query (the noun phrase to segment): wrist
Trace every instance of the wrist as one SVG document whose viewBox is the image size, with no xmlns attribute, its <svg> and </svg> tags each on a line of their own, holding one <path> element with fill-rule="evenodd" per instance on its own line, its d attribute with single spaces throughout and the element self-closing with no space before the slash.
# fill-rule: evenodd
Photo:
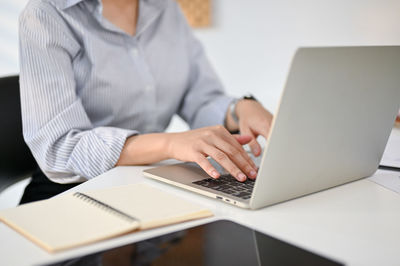
<svg viewBox="0 0 400 266">
<path fill-rule="evenodd" d="M 251 103 L 258 102 L 256 98 L 250 94 L 248 94 L 237 100 L 233 101 L 230 107 L 230 110 L 231 116 L 233 120 L 237 125 L 239 124 L 240 116 L 242 113 L 242 107 L 248 103 Z"/>
<path fill-rule="evenodd" d="M 254 100 L 242 99 L 238 101 L 236 105 L 235 112 L 239 122 L 242 117 L 242 120 L 244 116 L 243 113 L 245 113 L 246 106 L 250 104 L 252 105 L 256 102 Z"/>
<path fill-rule="evenodd" d="M 236 110 L 235 108 L 236 115 L 238 119 L 238 122 L 242 117 L 243 119 L 243 106 L 245 106 L 248 102 L 249 104 L 250 100 L 242 99 L 239 101 L 238 102 L 236 106 Z"/>
<path fill-rule="evenodd" d="M 119 160 L 116 165 L 138 165 L 149 164 L 171 158 L 169 151 L 171 150 L 169 147 L 171 143 L 169 133 L 151 133 L 149 134 L 137 135 L 129 137 L 126 141 L 124 146 L 120 154 Z"/>
<path fill-rule="evenodd" d="M 174 151 L 174 144 L 178 134 L 181 134 L 179 133 L 165 133 L 164 143 L 163 152 L 166 158 L 168 159 L 175 158 Z"/>
</svg>

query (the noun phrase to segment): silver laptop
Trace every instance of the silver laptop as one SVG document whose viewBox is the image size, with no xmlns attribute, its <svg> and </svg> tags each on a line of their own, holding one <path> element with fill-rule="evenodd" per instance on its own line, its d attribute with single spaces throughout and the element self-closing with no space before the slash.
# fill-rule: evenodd
<svg viewBox="0 0 400 266">
<path fill-rule="evenodd" d="M 248 180 L 242 184 L 228 175 L 213 181 L 198 165 L 191 163 L 183 163 L 158 167 L 143 171 L 145 176 L 190 190 L 240 207 L 255 209 L 288 200 L 339 185 L 372 175 L 378 166 L 400 105 L 400 47 L 341 47 L 301 48 L 295 53 L 278 108 L 276 112 L 270 133 L 265 145 L 256 182 Z"/>
</svg>

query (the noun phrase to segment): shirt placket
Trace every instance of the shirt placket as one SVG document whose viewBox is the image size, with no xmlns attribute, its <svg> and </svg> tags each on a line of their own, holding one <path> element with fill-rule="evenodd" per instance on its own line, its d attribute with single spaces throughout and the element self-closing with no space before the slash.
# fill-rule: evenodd
<svg viewBox="0 0 400 266">
<path fill-rule="evenodd" d="M 137 32 L 137 35 L 132 37 L 110 23 L 103 18 L 102 13 L 102 5 L 101 0 L 96 0 L 95 13 L 95 17 L 102 26 L 108 30 L 119 33 L 125 41 L 129 56 L 133 65 L 133 70 L 138 72 L 138 77 L 142 80 L 138 80 L 138 83 L 142 84 L 143 109 L 140 111 L 143 115 L 144 129 L 145 132 L 151 132 L 157 129 L 156 95 L 156 84 L 155 79 L 151 72 L 147 61 L 144 55 L 144 52 L 139 45 L 138 36 L 142 32 Z"/>
<path fill-rule="evenodd" d="M 138 71 L 138 76 L 141 80 L 139 81 L 142 86 L 142 94 L 144 103 L 142 113 L 146 116 L 144 117 L 145 123 L 145 131 L 150 132 L 155 130 L 157 124 L 156 103 L 156 82 L 154 77 L 151 71 L 143 50 L 140 45 L 136 37 L 128 37 L 128 52 L 134 66 L 133 70 Z"/>
</svg>

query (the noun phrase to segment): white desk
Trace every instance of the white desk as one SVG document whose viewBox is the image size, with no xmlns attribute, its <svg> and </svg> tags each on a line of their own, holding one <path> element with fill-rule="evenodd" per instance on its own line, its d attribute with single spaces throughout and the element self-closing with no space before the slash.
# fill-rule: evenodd
<svg viewBox="0 0 400 266">
<path fill-rule="evenodd" d="M 176 230 L 218 219 L 229 219 L 317 253 L 332 258 L 350 265 L 400 265 L 400 195 L 384 188 L 366 179 L 338 187 L 256 211 L 245 210 L 155 181 L 147 179 L 142 176 L 141 171 L 148 167 L 118 167 L 71 190 L 85 190 L 96 189 L 139 182 L 144 182 L 206 206 L 215 213 L 215 217 L 132 234 L 53 255 L 47 253 L 3 224 L 0 224 L 0 265 L 27 265 L 47 263 L 129 243 Z"/>
</svg>

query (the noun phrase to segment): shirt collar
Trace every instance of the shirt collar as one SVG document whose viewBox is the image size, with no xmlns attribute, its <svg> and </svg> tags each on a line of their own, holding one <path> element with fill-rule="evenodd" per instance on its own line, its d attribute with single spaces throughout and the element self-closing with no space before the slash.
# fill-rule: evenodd
<svg viewBox="0 0 400 266">
<path fill-rule="evenodd" d="M 85 1 L 83 0 L 52 0 L 51 2 L 58 8 L 62 10 L 64 10 L 77 4 L 80 2 Z"/>
<path fill-rule="evenodd" d="M 136 32 L 136 36 L 140 35 L 163 11 L 166 8 L 167 2 L 166 0 L 139 0 L 139 13 L 137 27 Z M 88 0 L 51 0 L 55 6 L 61 10 L 65 10 L 78 4 L 85 1 L 90 1 Z M 104 20 L 100 18 L 102 10 L 102 5 L 101 0 L 91 0 L 90 7 L 92 12 L 96 10 L 99 14 L 95 14 L 97 19 Z"/>
<path fill-rule="evenodd" d="M 136 32 L 136 36 L 140 35 L 142 32 L 146 30 L 150 24 L 156 20 L 156 19 L 164 10 L 168 1 L 164 0 L 139 0 L 139 13 Z"/>
<path fill-rule="evenodd" d="M 167 1 L 165 0 L 139 0 L 139 6 L 143 7 L 145 9 L 145 13 L 149 11 L 151 12 L 156 11 L 161 11 L 165 8 Z M 84 0 L 52 0 L 50 1 L 54 3 L 54 5 L 63 10 L 73 6 L 81 2 L 86 1 Z M 96 4 L 101 4 L 101 0 L 95 0 Z M 145 15 L 148 16 L 148 14 Z"/>
</svg>

